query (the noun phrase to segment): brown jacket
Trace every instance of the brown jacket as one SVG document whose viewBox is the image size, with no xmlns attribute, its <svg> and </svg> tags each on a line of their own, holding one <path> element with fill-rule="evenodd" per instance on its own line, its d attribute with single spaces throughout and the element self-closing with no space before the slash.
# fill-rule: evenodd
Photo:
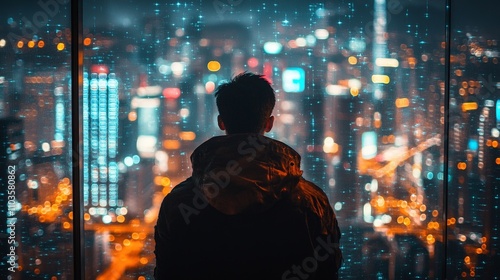
<svg viewBox="0 0 500 280">
<path fill-rule="evenodd" d="M 192 176 L 174 188 L 163 201 L 155 229 L 156 279 L 306 279 L 335 279 L 343 257 L 339 247 L 340 232 L 335 215 L 324 192 L 318 187 L 302 177 L 299 154 L 286 144 L 258 134 L 237 134 L 214 137 L 198 147 L 191 156 L 193 171 Z"/>
</svg>

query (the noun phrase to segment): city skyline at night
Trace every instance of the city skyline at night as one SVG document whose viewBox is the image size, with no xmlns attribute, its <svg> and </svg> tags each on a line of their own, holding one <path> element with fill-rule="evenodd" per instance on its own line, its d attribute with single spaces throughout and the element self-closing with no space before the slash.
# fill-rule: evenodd
<svg viewBox="0 0 500 280">
<path fill-rule="evenodd" d="M 121 274 L 116 279 L 151 279 L 154 265 L 152 231 L 161 199 L 176 185 L 191 174 L 190 154 L 200 143 L 223 132 L 217 129 L 217 113 L 213 93 L 219 84 L 244 71 L 263 73 L 276 89 L 275 126 L 268 136 L 289 144 L 301 154 L 304 176 L 319 185 L 329 197 L 343 233 L 341 241 L 345 262 L 340 272 L 342 278 L 402 279 L 406 277 L 440 279 L 444 269 L 449 278 L 500 277 L 497 267 L 499 244 L 500 150 L 500 33 L 487 21 L 500 11 L 498 3 L 481 4 L 482 14 L 469 10 L 463 0 L 451 5 L 451 37 L 447 42 L 445 1 L 378 0 L 372 1 L 300 2 L 210 1 L 145 2 L 140 6 L 132 2 L 83 3 L 83 77 L 80 99 L 80 120 L 71 120 L 71 51 L 69 5 L 47 1 L 28 10 L 15 5 L 0 13 L 0 116 L 2 123 L 2 148 L 14 144 L 6 128 L 22 123 L 22 155 L 18 161 L 3 161 L 9 154 L 1 153 L 3 163 L 16 165 L 17 224 L 27 225 L 17 236 L 18 270 L 11 279 L 46 277 L 50 279 L 72 279 L 72 268 L 59 268 L 72 259 L 73 206 L 84 210 L 85 252 L 95 258 L 85 273 L 94 279 L 114 279 L 113 273 Z M 80 121 L 81 179 L 83 205 L 72 202 L 71 152 L 75 144 L 71 142 L 71 122 Z M 40 11 L 46 14 L 46 24 L 38 26 L 36 22 L 44 21 Z"/>
</svg>

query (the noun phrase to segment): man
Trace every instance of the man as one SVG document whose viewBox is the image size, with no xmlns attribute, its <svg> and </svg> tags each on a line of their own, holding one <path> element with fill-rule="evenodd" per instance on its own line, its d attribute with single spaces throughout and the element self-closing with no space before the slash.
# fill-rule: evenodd
<svg viewBox="0 0 500 280">
<path fill-rule="evenodd" d="M 262 135 L 272 129 L 274 118 L 271 114 L 275 104 L 275 93 L 268 81 L 261 75 L 244 72 L 218 88 L 215 94 L 219 114 L 218 119 L 219 128 L 225 131 L 227 135 L 214 137 L 200 145 L 191 156 L 193 175 L 175 187 L 165 198 L 161 206 L 155 231 L 156 279 L 324 279 L 337 279 L 337 272 L 343 260 L 339 245 L 340 233 L 335 215 L 324 192 L 318 187 L 302 177 L 299 154 L 284 143 L 269 138 Z"/>
</svg>

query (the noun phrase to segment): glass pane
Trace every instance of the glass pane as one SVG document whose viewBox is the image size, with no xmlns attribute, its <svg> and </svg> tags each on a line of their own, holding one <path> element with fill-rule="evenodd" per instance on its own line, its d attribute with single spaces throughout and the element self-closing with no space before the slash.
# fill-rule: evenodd
<svg viewBox="0 0 500 280">
<path fill-rule="evenodd" d="M 70 39 L 70 5 L 65 1 L 47 1 L 14 1 L 1 7 L 0 14 L 0 184 L 1 189 L 0 200 L 1 269 L 0 274 L 2 279 L 73 279 L 72 184 L 71 144 Z"/>
<path fill-rule="evenodd" d="M 500 151 L 498 145 L 500 133 L 500 67 L 499 63 L 500 33 L 499 29 L 489 23 L 496 20 L 500 4 L 496 1 L 482 1 L 480 9 L 471 9 L 467 7 L 477 7 L 468 1 L 453 1 L 452 12 L 450 95 L 449 170 L 450 174 L 448 227 L 448 263 L 455 265 L 448 267 L 448 278 L 471 278 L 494 279 L 500 277 L 498 268 L 500 243 L 500 219 L 499 215 L 500 197 Z"/>
<path fill-rule="evenodd" d="M 278 98 L 275 114 L 277 121 L 270 136 L 287 143 L 302 154 L 304 176 L 321 186 L 329 196 L 341 225 L 345 264 L 341 272 L 341 279 L 375 278 L 380 279 L 430 277 L 441 276 L 444 252 L 443 161 L 445 72 L 445 1 L 297 1 L 215 1 L 141 1 L 84 1 L 85 41 L 83 111 L 83 176 L 85 199 L 87 252 L 91 261 L 86 270 L 89 278 L 119 273 L 123 279 L 150 278 L 154 264 L 152 230 L 161 200 L 177 183 L 191 174 L 189 155 L 197 145 L 212 136 L 221 134 L 216 125 L 217 114 L 212 93 L 218 84 L 245 70 L 263 73 L 273 82 Z"/>
</svg>

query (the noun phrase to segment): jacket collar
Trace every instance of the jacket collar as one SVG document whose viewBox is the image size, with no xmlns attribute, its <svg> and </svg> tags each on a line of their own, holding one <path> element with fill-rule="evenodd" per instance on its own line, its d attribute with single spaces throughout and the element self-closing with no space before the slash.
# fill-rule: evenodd
<svg viewBox="0 0 500 280">
<path fill-rule="evenodd" d="M 281 142 L 259 134 L 235 134 L 214 137 L 201 144 L 191 155 L 193 170 L 193 178 L 196 184 L 201 190 L 211 206 L 226 214 L 236 214 L 246 211 L 261 211 L 267 208 L 285 192 L 289 191 L 290 187 L 296 184 L 302 175 L 300 168 L 300 155 L 292 148 Z"/>
</svg>

